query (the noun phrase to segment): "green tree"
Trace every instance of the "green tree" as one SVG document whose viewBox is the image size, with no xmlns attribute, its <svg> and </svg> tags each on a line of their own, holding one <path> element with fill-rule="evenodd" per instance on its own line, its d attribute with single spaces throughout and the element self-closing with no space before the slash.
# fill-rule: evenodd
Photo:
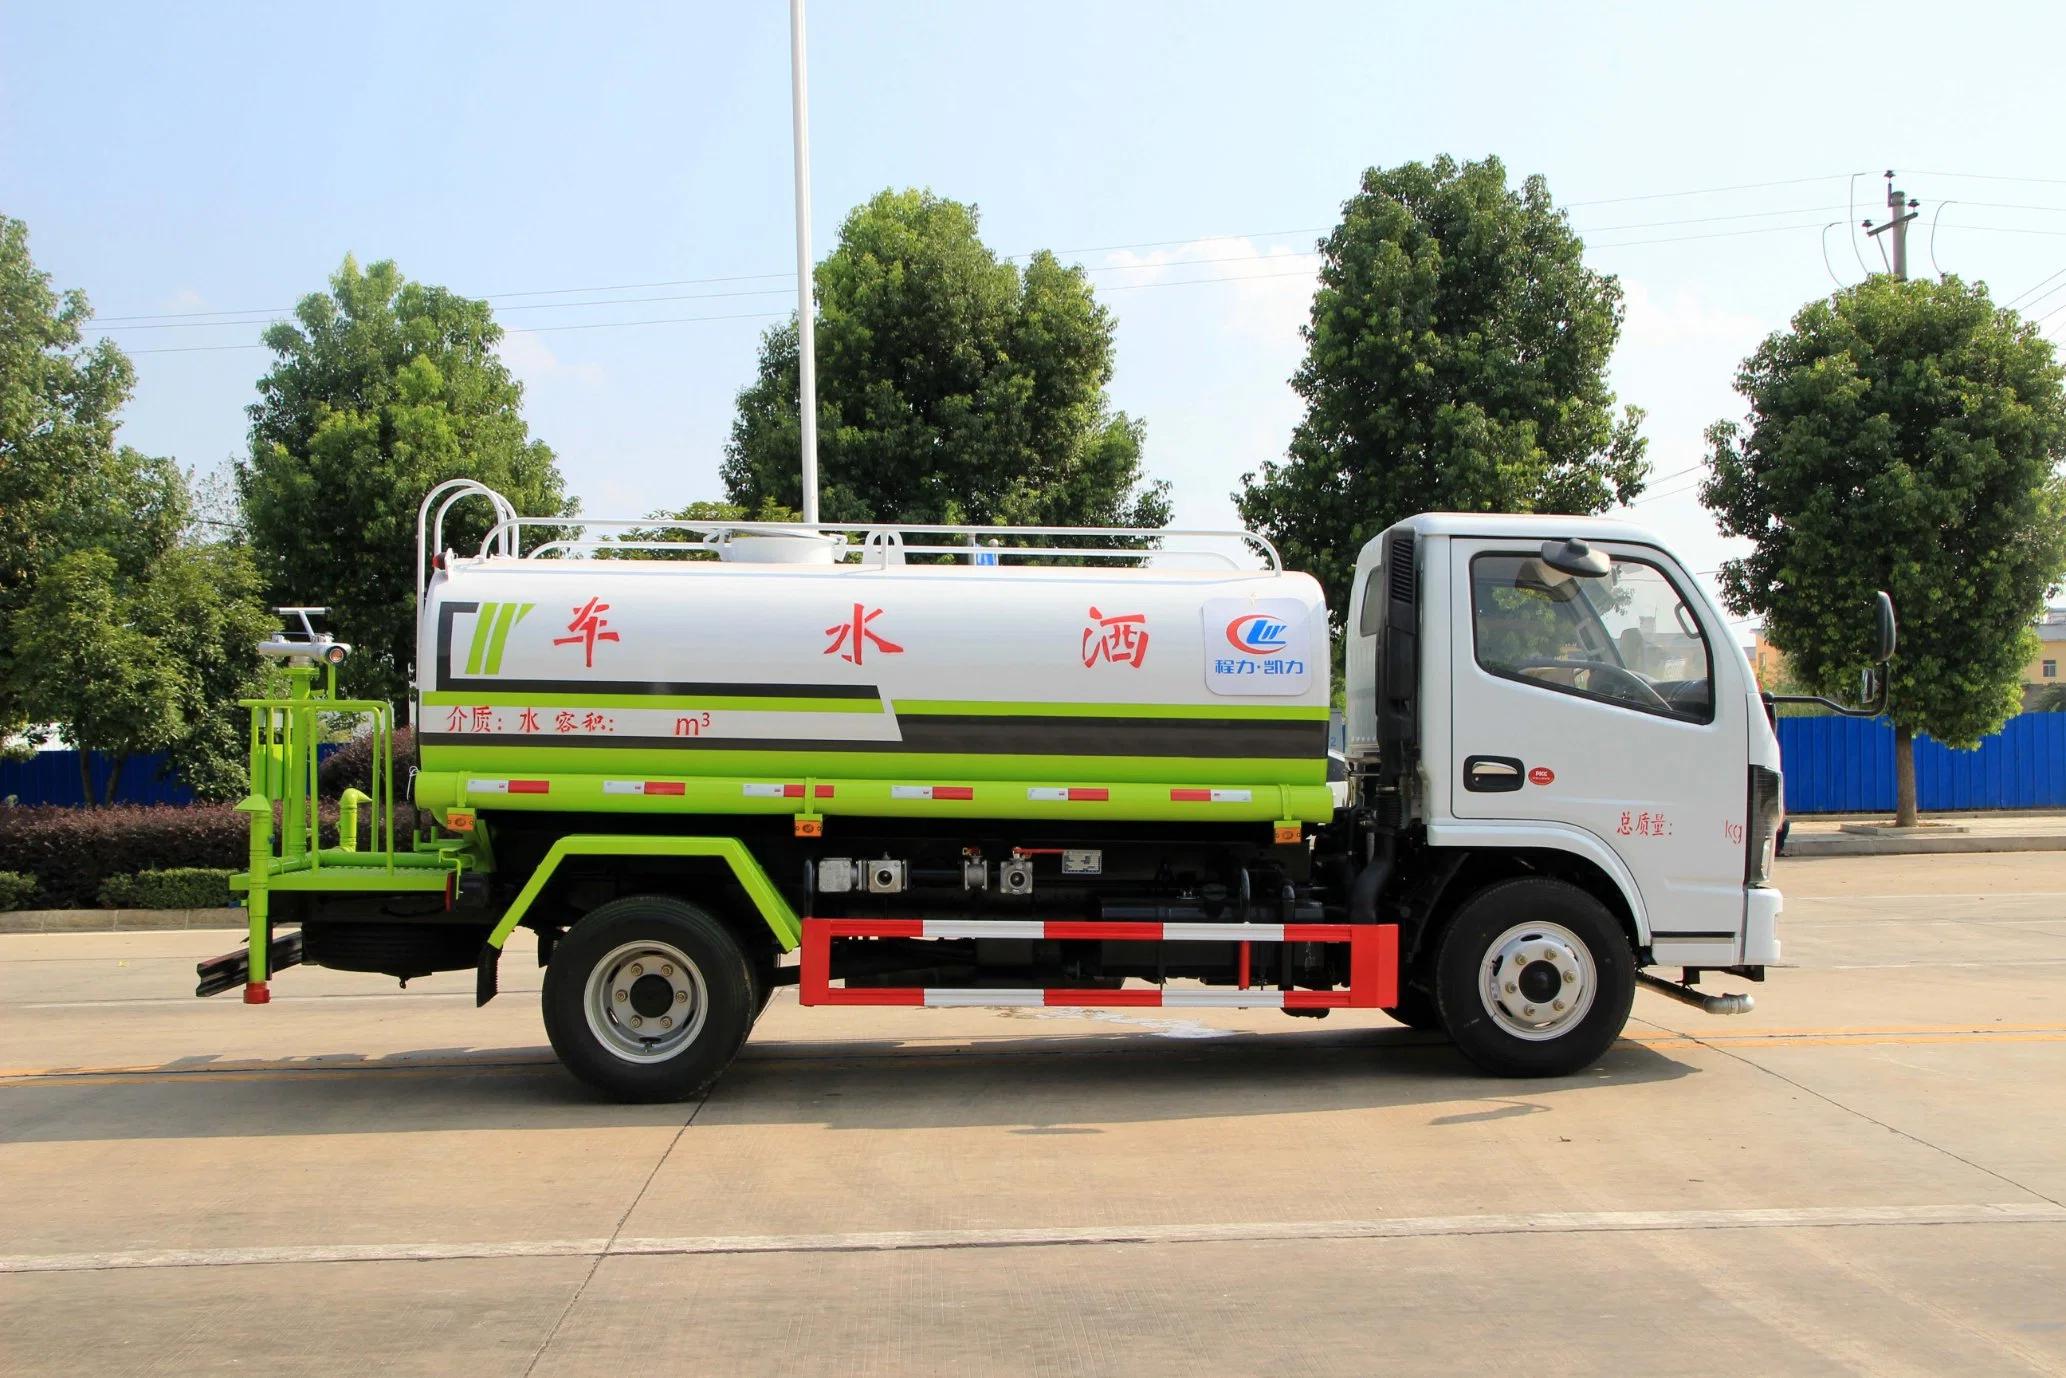
<svg viewBox="0 0 2066 1378">
<path fill-rule="evenodd" d="M 1111 409 L 1105 390 L 1113 369 L 1113 318 L 1096 300 L 1084 272 L 1042 251 L 1021 271 L 980 242 L 976 208 L 918 191 L 884 191 L 848 215 L 836 250 L 815 269 L 821 515 L 832 521 L 1160 526 L 1168 522 L 1167 484 L 1143 482 L 1143 424 Z M 801 505 L 798 334 L 794 322 L 765 333 L 756 380 L 742 391 L 721 474 L 732 502 L 747 509 Z"/>
<path fill-rule="evenodd" d="M 1723 599 L 1737 615 L 1759 614 L 1798 679 L 1823 695 L 1852 695 L 1873 647 L 1873 591 L 1888 590 L 1901 618 L 1901 639 L 1887 700 L 1895 731 L 1899 822 L 1914 823 L 1913 734 L 1921 730 L 1955 747 L 1973 747 L 2019 707 L 2021 670 L 2037 649 L 2032 625 L 2066 565 L 2066 494 L 2055 468 L 2066 452 L 2066 408 L 2059 362 L 2035 326 L 1992 304 L 1984 285 L 1875 278 L 1807 306 L 1742 364 L 1736 386 L 1751 404 L 1746 428 L 1724 421 L 1709 429 L 1711 476 L 1700 492 L 1724 533 L 1752 540 L 1752 554 L 1722 566 Z"/>
<path fill-rule="evenodd" d="M 133 625 L 131 605 L 121 590 L 122 574 L 114 557 L 100 550 L 78 550 L 60 557 L 43 571 L 23 608 L 13 618 L 12 633 L 17 652 L 17 676 L 24 699 L 39 720 L 55 723 L 64 742 L 78 751 L 81 781 L 88 800 L 92 799 L 87 752 L 100 751 L 114 758 L 102 803 L 112 800 L 127 757 L 168 747 L 181 733 L 183 685 L 179 671 L 147 633 Z"/>
<path fill-rule="evenodd" d="M 0 632 L 27 605 L 41 572 L 72 550 L 109 550 L 125 578 L 141 571 L 173 544 L 188 514 L 183 480 L 174 464 L 116 445 L 117 416 L 134 386 L 130 360 L 110 341 L 82 346 L 82 329 L 93 313 L 78 290 L 58 293 L 30 257 L 26 225 L 0 216 Z M 27 719 L 15 643 L 0 634 L 0 733 L 19 729 Z"/>
<path fill-rule="evenodd" d="M 1273 538 L 1290 564 L 1314 573 L 1326 588 L 1337 628 L 1348 604 L 1349 584 L 1362 545 L 1392 523 L 1425 510 L 1596 513 L 1639 492 L 1646 469 L 1637 407 L 1616 416 L 1606 373 L 1623 317 L 1619 282 L 1584 265 L 1583 245 L 1537 175 L 1513 190 L 1498 159 L 1460 164 L 1446 158 L 1367 172 L 1322 249 L 1320 280 L 1304 335 L 1308 353 L 1291 383 L 1307 406 L 1284 459 L 1245 476 L 1235 500 L 1246 523 Z"/>
<path fill-rule="evenodd" d="M 175 669 L 179 679 L 180 728 L 166 745 L 168 767 L 202 799 L 229 799 L 248 792 L 248 713 L 238 706 L 238 699 L 259 696 L 266 687 L 266 669 L 255 650 L 258 642 L 279 628 L 278 619 L 268 610 L 248 550 L 232 543 L 180 545 L 158 561 L 131 599 L 133 626 L 151 640 L 155 654 Z"/>
<path fill-rule="evenodd" d="M 433 485 L 453 477 L 473 477 L 504 493 L 523 515 L 556 515 L 570 510 L 552 449 L 531 437 L 520 413 L 521 388 L 494 351 L 503 334 L 486 303 L 406 280 L 391 261 L 360 268 L 349 256 L 331 280 L 331 291 L 302 298 L 293 323 L 270 326 L 264 341 L 279 357 L 259 384 L 260 400 L 252 406 L 249 455 L 237 465 L 237 486 L 259 574 L 276 602 L 324 605 L 332 609 L 328 627 L 358 651 L 339 674 L 343 686 L 356 695 L 395 702 L 405 697 L 415 628 L 414 547 L 418 505 Z M 490 525 L 484 504 L 461 504 L 447 528 L 448 544 L 460 551 L 475 547 Z"/>
</svg>

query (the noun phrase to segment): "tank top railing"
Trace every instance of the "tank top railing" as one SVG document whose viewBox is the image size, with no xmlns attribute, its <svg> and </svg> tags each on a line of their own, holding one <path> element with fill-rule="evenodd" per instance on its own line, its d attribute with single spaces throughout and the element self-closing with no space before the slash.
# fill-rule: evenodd
<svg viewBox="0 0 2066 1378">
<path fill-rule="evenodd" d="M 626 555 L 645 558 L 694 558 L 888 567 L 904 563 L 907 556 L 948 557 L 973 567 L 1013 561 L 1144 560 L 1181 556 L 1211 560 L 1216 567 L 1239 570 L 1244 565 L 1228 547 L 1260 556 L 1268 572 L 1281 572 L 1284 565 L 1274 544 L 1256 532 L 1228 529 L 1022 526 L 880 523 L 798 523 L 621 518 L 507 516 L 488 532 L 478 551 L 479 558 L 515 554 L 523 531 L 550 528 L 554 536 L 520 552 L 523 560 L 608 559 Z M 766 542 L 770 548 L 749 553 L 748 542 Z M 684 533 L 679 539 L 662 538 L 668 532 Z"/>
</svg>

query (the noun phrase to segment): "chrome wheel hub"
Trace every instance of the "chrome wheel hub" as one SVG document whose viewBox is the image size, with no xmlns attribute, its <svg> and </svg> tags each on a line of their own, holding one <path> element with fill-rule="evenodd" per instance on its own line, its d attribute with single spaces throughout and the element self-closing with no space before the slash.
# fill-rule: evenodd
<svg viewBox="0 0 2066 1378">
<path fill-rule="evenodd" d="M 1587 945 L 1568 930 L 1557 924 L 1516 925 L 1497 937 L 1487 950 L 1479 992 L 1486 1012 L 1505 1031 L 1527 1041 L 1546 1041 L 1566 1033 L 1588 1013 L 1598 986 L 1597 970 Z"/>
<path fill-rule="evenodd" d="M 699 969 L 680 950 L 665 942 L 641 940 L 616 947 L 589 971 L 584 994 L 584 1007 L 590 1030 L 602 1045 L 626 1061 L 641 1063 L 665 1062 L 693 1043 L 706 1021 L 708 1006 L 707 990 Z"/>
</svg>

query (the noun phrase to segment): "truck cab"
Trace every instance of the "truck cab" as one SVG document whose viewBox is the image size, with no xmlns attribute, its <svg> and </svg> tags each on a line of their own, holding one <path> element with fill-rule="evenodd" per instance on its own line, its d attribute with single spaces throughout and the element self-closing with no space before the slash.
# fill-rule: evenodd
<svg viewBox="0 0 2066 1378">
<path fill-rule="evenodd" d="M 1506 893 L 1512 928 L 1528 929 L 1527 895 L 1552 884 L 1581 892 L 1612 915 L 1644 984 L 1643 966 L 1732 972 L 1756 981 L 1781 957 L 1775 926 L 1782 898 L 1769 882 L 1779 815 L 1779 749 L 1747 660 L 1719 611 L 1662 541 L 1636 525 L 1599 518 L 1426 513 L 1388 529 L 1360 552 L 1346 624 L 1347 753 L 1352 767 L 1352 805 L 1412 844 L 1411 868 L 1473 893 L 1498 876 L 1538 882 Z M 1530 1001 L 1528 983 L 1491 981 L 1483 1013 L 1511 1033 L 1552 1044 L 1586 997 L 1624 999 L 1585 944 L 1544 915 L 1540 940 L 1520 934 L 1494 942 L 1547 953 L 1577 1000 Z M 1449 917 L 1434 911 L 1408 915 L 1408 1005 L 1434 1019 L 1439 999 L 1437 928 Z"/>
</svg>

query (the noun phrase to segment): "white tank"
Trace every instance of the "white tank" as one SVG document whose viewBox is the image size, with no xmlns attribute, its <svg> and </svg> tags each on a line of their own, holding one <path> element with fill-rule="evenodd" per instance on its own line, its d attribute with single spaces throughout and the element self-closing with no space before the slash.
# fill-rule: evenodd
<svg viewBox="0 0 2066 1378">
<path fill-rule="evenodd" d="M 1330 683 L 1326 614 L 1319 584 L 1304 574 L 1268 571 L 1001 565 L 724 563 L 709 561 L 496 557 L 453 560 L 431 579 L 419 632 L 420 741 L 425 770 L 550 771 L 743 775 L 765 766 L 875 779 L 907 774 L 920 759 L 969 779 L 1041 778 L 1059 759 L 1096 764 L 1108 780 L 1310 783 L 1323 779 Z"/>
</svg>

